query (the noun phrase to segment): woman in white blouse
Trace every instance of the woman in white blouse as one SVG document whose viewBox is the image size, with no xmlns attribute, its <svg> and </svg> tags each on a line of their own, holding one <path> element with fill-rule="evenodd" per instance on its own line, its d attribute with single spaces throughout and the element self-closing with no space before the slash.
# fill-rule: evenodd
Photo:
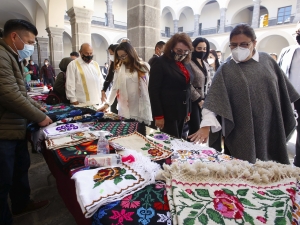
<svg viewBox="0 0 300 225">
<path fill-rule="evenodd" d="M 118 101 L 118 114 L 123 117 L 129 119 L 134 119 L 142 123 L 143 122 L 146 124 L 150 124 L 152 120 L 151 108 L 148 91 L 149 73 L 150 68 L 149 64 L 141 60 L 138 56 L 134 48 L 127 42 L 122 42 L 115 50 L 115 71 L 112 89 L 104 105 L 97 111 L 106 111 L 109 106 L 113 103 L 116 96 Z"/>
</svg>

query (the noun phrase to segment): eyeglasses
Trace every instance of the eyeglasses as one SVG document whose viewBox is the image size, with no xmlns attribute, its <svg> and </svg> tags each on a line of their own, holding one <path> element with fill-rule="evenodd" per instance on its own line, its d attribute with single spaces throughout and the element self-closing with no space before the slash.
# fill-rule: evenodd
<svg viewBox="0 0 300 225">
<path fill-rule="evenodd" d="M 124 54 L 124 55 L 118 57 L 119 60 L 125 60 L 127 58 L 128 54 Z"/>
<path fill-rule="evenodd" d="M 232 50 L 233 49 L 239 46 L 243 48 L 248 48 L 249 46 L 252 42 L 251 40 L 249 43 L 247 43 L 243 42 L 239 44 L 235 43 L 230 43 L 229 46 Z"/>
<path fill-rule="evenodd" d="M 192 51 L 189 50 L 175 49 L 175 53 L 181 55 L 187 55 Z"/>
</svg>

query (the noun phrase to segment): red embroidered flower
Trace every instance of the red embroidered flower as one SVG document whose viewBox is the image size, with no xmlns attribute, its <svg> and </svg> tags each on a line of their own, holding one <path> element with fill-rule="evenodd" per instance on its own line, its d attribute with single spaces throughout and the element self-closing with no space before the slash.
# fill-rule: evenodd
<svg viewBox="0 0 300 225">
<path fill-rule="evenodd" d="M 267 222 L 266 218 L 259 216 L 258 216 L 255 218 L 265 224 Z"/>
<path fill-rule="evenodd" d="M 265 195 L 265 192 L 261 191 L 258 191 L 258 194 L 263 195 Z"/>
<path fill-rule="evenodd" d="M 229 195 L 222 190 L 219 190 L 214 192 L 216 198 L 213 199 L 214 206 L 215 210 L 219 211 L 223 216 L 229 218 L 240 219 L 243 217 L 244 209 L 243 205 L 242 205 L 237 197 Z"/>
<path fill-rule="evenodd" d="M 109 217 L 111 219 L 118 220 L 118 224 L 123 224 L 123 221 L 132 221 L 134 220 L 130 217 L 135 213 L 133 212 L 126 212 L 126 210 L 122 209 L 121 212 L 114 210 L 112 210 L 113 215 Z"/>
<path fill-rule="evenodd" d="M 100 182 L 106 180 L 112 180 L 117 177 L 120 176 L 121 168 L 119 167 L 114 167 L 112 168 L 101 169 L 96 173 L 98 174 L 94 175 L 93 180 L 94 178 L 94 182 Z"/>
<path fill-rule="evenodd" d="M 191 189 L 187 189 L 185 190 L 188 194 L 192 194 L 192 190 Z"/>
<path fill-rule="evenodd" d="M 163 210 L 168 211 L 170 210 L 168 202 L 167 195 L 164 195 L 164 200 L 163 204 L 162 202 L 154 202 L 154 208 L 157 210 Z"/>
<path fill-rule="evenodd" d="M 294 206 L 295 202 L 295 198 L 296 192 L 294 189 L 290 188 L 285 190 L 288 192 L 289 192 L 290 196 L 291 201 L 292 199 L 292 203 Z"/>
<path fill-rule="evenodd" d="M 121 206 L 124 208 L 136 208 L 140 206 L 140 201 L 133 201 L 132 199 L 132 195 L 130 195 L 124 198 L 123 199 L 121 202 Z"/>
</svg>

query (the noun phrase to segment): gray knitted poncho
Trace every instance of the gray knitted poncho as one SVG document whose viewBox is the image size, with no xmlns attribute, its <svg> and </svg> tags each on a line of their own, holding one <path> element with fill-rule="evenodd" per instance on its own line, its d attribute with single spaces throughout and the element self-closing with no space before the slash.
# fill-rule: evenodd
<svg viewBox="0 0 300 225">
<path fill-rule="evenodd" d="M 296 125 L 291 103 L 294 102 L 300 97 L 277 64 L 267 53 L 259 53 L 259 62 L 251 59 L 246 62 L 237 64 L 232 59 L 222 65 L 216 73 L 208 94 L 205 100 L 204 108 L 208 109 L 224 118 L 225 126 L 225 143 L 233 157 L 255 163 L 256 159 L 265 161 L 272 160 L 289 165 L 289 160 L 286 147 L 286 139 Z M 213 139 L 209 142 L 213 143 Z"/>
</svg>

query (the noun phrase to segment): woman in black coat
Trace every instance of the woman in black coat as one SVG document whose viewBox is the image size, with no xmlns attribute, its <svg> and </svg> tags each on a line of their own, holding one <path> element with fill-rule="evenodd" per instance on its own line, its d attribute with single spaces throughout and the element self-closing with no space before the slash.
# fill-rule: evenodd
<svg viewBox="0 0 300 225">
<path fill-rule="evenodd" d="M 189 63 L 191 58 L 192 42 L 189 36 L 184 33 L 176 33 L 165 45 L 164 55 L 160 57 L 155 61 L 150 70 L 149 93 L 153 117 L 156 127 L 162 131 L 177 138 L 181 138 L 183 126 L 189 119 L 189 115 L 191 111 L 190 106 L 190 86 L 194 76 Z"/>
</svg>

